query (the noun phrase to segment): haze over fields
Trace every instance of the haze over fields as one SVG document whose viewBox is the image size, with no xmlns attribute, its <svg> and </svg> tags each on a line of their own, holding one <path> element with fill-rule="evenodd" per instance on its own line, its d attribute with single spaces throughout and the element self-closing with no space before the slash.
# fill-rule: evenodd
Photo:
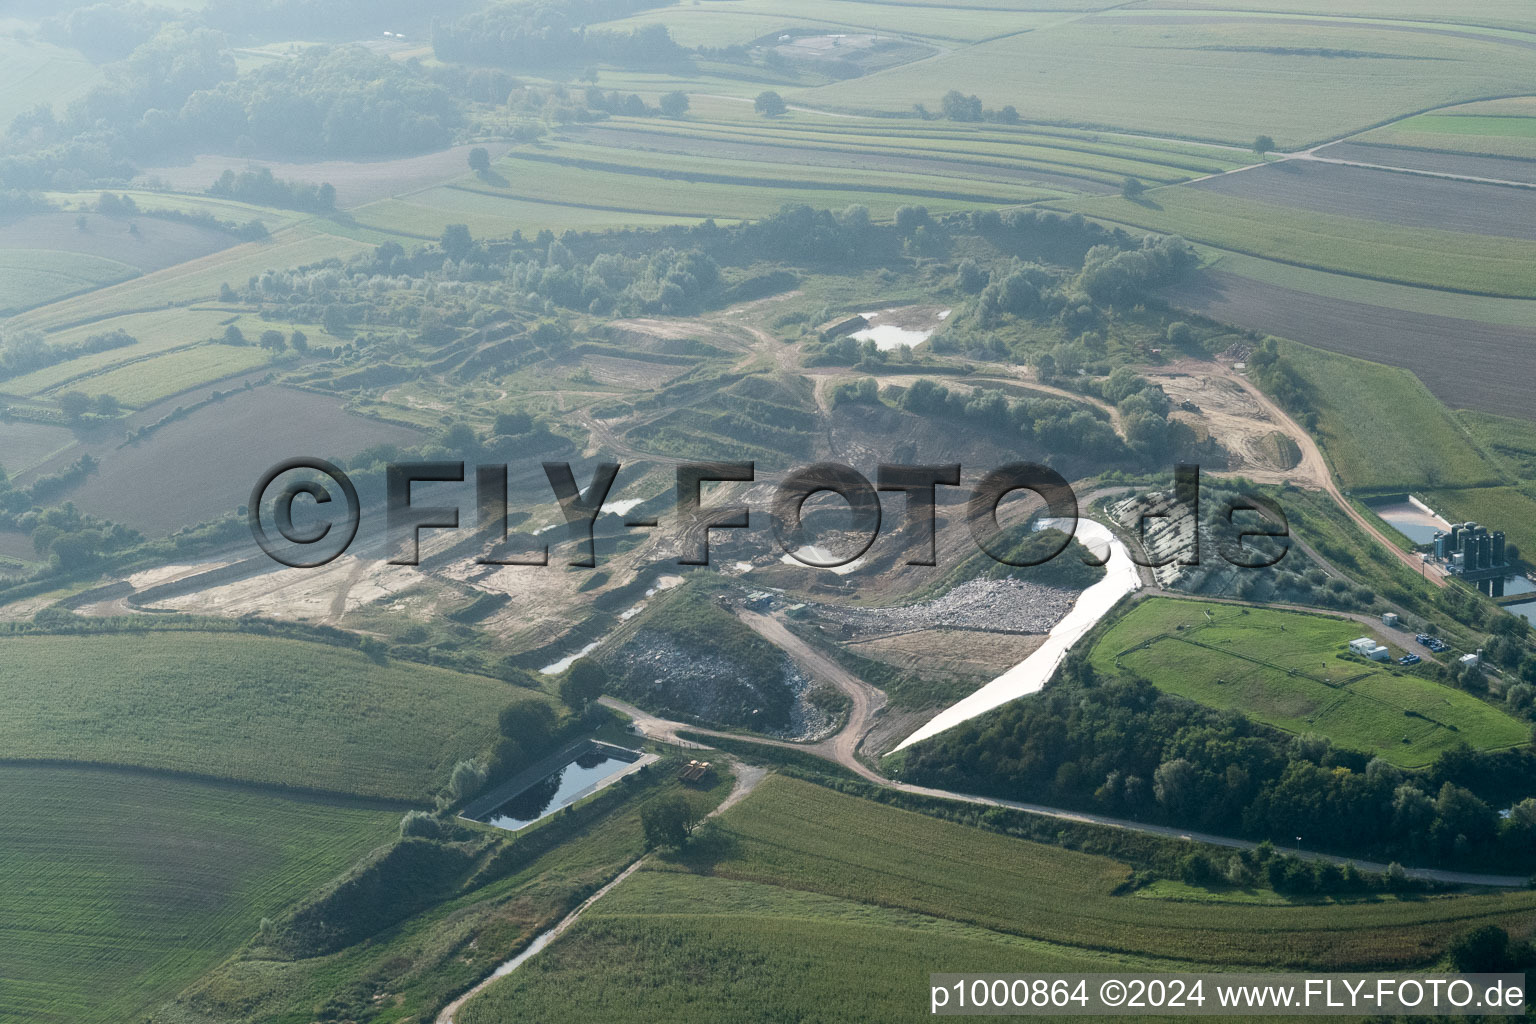
<svg viewBox="0 0 1536 1024">
<path fill-rule="evenodd" d="M 930 1015 L 930 974 L 1497 973 L 1536 968 L 1536 274 L 1536 8 L 1524 0 L 686 0 L 47 0 L 15 0 L 0 17 L 0 840 L 0 1024 L 118 1024 L 907 1021 Z"/>
</svg>

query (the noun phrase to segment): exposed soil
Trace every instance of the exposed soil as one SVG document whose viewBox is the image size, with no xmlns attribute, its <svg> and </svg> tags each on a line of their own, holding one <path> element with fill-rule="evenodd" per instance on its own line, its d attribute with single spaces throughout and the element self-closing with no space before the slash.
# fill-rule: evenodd
<svg viewBox="0 0 1536 1024">
<path fill-rule="evenodd" d="M 1305 209 L 1326 214 L 1375 220 L 1411 227 L 1536 240 L 1536 195 L 1527 189 L 1303 160 L 1284 160 L 1236 173 L 1207 177 L 1189 187 L 1230 196 Z"/>
<path fill-rule="evenodd" d="M 1276 335 L 1331 351 L 1412 370 L 1447 406 L 1536 420 L 1536 394 L 1527 377 L 1511 370 L 1524 364 L 1536 344 L 1536 330 L 1480 323 L 1331 298 L 1265 283 L 1223 271 L 1208 271 L 1166 292 L 1171 302 L 1213 319 Z M 1447 372 L 1446 352 L 1455 351 L 1455 372 Z"/>
<path fill-rule="evenodd" d="M 1211 372 L 1214 367 L 1208 363 L 1189 363 L 1187 367 L 1169 372 L 1143 371 L 1146 378 L 1164 389 L 1176 407 L 1187 400 L 1199 408 L 1197 412 L 1174 414 L 1189 417 L 1228 452 L 1227 473 L 1239 473 L 1258 482 L 1274 483 L 1287 482 L 1316 487 L 1322 485 L 1304 470 L 1299 472 L 1291 460 L 1280 461 L 1272 435 L 1281 430 L 1281 424 L 1265 410 L 1252 394 L 1230 378 Z M 1223 467 L 1201 467 L 1209 471 L 1221 472 Z"/>
<path fill-rule="evenodd" d="M 340 400 L 283 387 L 266 387 L 238 393 L 164 426 L 141 444 L 120 448 L 111 443 L 92 451 L 100 460 L 99 470 L 63 497 L 85 510 L 156 536 L 233 512 L 248 501 L 250 490 L 265 470 L 283 460 L 301 455 L 344 457 L 375 444 L 411 445 L 420 440 L 418 431 L 345 412 Z"/>
<path fill-rule="evenodd" d="M 1536 161 L 1514 158 L 1422 150 L 1354 141 L 1346 141 L 1322 147 L 1315 151 L 1316 156 L 1440 173 L 1536 183 Z"/>
</svg>

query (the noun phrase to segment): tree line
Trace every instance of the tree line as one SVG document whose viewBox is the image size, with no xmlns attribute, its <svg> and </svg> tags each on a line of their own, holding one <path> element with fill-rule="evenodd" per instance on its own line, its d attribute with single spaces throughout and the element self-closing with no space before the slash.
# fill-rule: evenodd
<svg viewBox="0 0 1536 1024">
<path fill-rule="evenodd" d="M 1257 724 L 1234 711 L 1216 712 L 1166 694 L 1139 677 L 1103 679 L 1080 657 L 1074 657 L 1043 693 L 951 730 L 909 752 L 902 774 L 903 780 L 1012 799 L 1047 803 L 1261 839 L 1374 857 L 1462 865 L 1532 868 L 1536 863 L 1536 757 L 1531 748 L 1483 753 L 1464 744 L 1442 755 L 1425 771 L 1406 771 L 1312 735 L 1292 737 Z"/>
</svg>

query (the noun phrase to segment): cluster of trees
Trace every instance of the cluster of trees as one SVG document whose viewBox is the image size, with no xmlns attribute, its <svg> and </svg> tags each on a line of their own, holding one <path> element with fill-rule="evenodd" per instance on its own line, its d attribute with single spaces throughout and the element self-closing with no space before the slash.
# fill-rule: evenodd
<svg viewBox="0 0 1536 1024">
<path fill-rule="evenodd" d="M 583 263 L 559 240 L 550 241 L 543 259 L 514 260 L 506 269 L 507 282 L 516 290 L 554 302 L 558 306 L 601 314 L 663 313 L 677 315 L 696 311 L 721 288 L 720 269 L 713 259 L 699 250 L 678 251 L 667 247 L 647 256 L 628 257 L 615 253 L 603 253 Z"/>
<path fill-rule="evenodd" d="M 903 392 L 899 400 L 901 408 L 918 415 L 962 419 L 985 428 L 1016 433 L 1032 440 L 1048 452 L 1061 455 L 1090 454 L 1108 461 L 1127 455 L 1125 446 L 1105 417 L 1081 403 L 1055 398 L 1010 398 L 1001 390 L 981 389 L 974 392 L 954 391 L 927 378 L 921 378 Z"/>
<path fill-rule="evenodd" d="M 1014 106 L 1008 105 L 996 110 L 985 108 L 980 98 L 974 94 L 968 96 L 957 90 L 949 90 L 941 100 L 939 115 L 931 114 L 923 104 L 915 104 L 914 109 L 918 116 L 928 120 L 937 116 L 960 122 L 989 122 L 1007 124 L 1018 124 L 1020 120 L 1018 112 Z"/>
<path fill-rule="evenodd" d="M 220 33 L 171 21 L 122 60 L 104 67 L 105 82 L 70 104 L 61 120 L 44 106 L 13 120 L 6 139 L 14 154 L 0 161 L 0 183 L 16 188 L 83 187 L 97 181 L 122 181 L 133 174 L 132 160 L 194 150 L 233 151 L 240 155 L 263 153 L 293 157 L 371 157 L 439 148 L 448 142 L 461 117 L 458 101 L 417 67 L 392 61 L 360 47 L 312 48 L 288 60 L 270 62 L 239 75 Z"/>
<path fill-rule="evenodd" d="M 202 89 L 188 96 L 178 118 L 179 131 L 199 146 L 216 149 L 224 147 L 294 157 L 358 158 L 424 151 L 446 146 L 461 118 L 460 108 L 450 93 L 418 70 L 356 46 L 331 49 L 314 47 L 290 60 L 270 62 L 218 87 Z"/>
<path fill-rule="evenodd" d="M 29 533 L 34 552 L 49 561 L 51 568 L 66 572 L 93 567 L 114 551 L 124 550 L 141 542 L 143 538 L 140 534 L 120 524 L 110 523 L 82 513 L 69 502 L 62 506 L 24 513 L 17 521 L 18 527 Z"/>
<path fill-rule="evenodd" d="M 1249 375 L 1260 387 L 1286 409 L 1297 416 L 1310 429 L 1316 428 L 1318 413 L 1313 386 L 1281 352 L 1276 338 L 1266 337 L 1250 354 L 1247 361 Z"/>
<path fill-rule="evenodd" d="M 536 0 L 524 3 L 502 3 L 451 21 L 433 23 L 432 40 L 435 55 L 441 61 L 517 68 L 536 68 L 559 64 L 610 63 L 628 66 L 677 62 L 688 52 L 677 44 L 663 25 L 645 25 L 630 32 L 587 31 L 587 25 L 621 18 L 641 10 L 662 5 L 658 0 Z"/>
<path fill-rule="evenodd" d="M 148 5 L 137 0 L 126 2 L 102 2 L 76 7 L 64 13 L 44 19 L 38 27 L 41 38 L 56 45 L 78 49 L 94 62 L 99 63 L 121 59 L 152 37 L 161 27 L 174 16 L 174 12 L 164 7 Z"/>
<path fill-rule="evenodd" d="M 1144 301 L 1150 289 L 1173 281 L 1197 264 L 1198 258 L 1189 244 L 1178 236 L 1146 235 L 1140 248 L 1127 249 L 1106 245 L 1096 246 L 1087 253 L 1076 287 L 1096 302 L 1105 305 L 1127 305 Z"/>
<path fill-rule="evenodd" d="M 207 191 L 212 195 L 260 205 L 280 207 L 319 213 L 332 212 L 335 208 L 336 189 L 329 183 L 314 185 L 276 179 L 268 167 L 236 172 L 227 168 Z"/>
<path fill-rule="evenodd" d="M 586 90 L 585 101 L 588 108 L 610 114 L 634 117 L 654 116 L 679 117 L 686 113 L 690 106 L 687 94 L 681 91 L 673 91 L 662 95 L 657 106 L 647 105 L 638 94 L 621 94 L 616 91 L 604 92 L 594 85 Z"/>
<path fill-rule="evenodd" d="M 1100 680 L 1084 661 L 1074 659 L 1062 672 L 1063 679 L 1032 701 L 1018 702 L 913 749 L 906 763 L 904 779 L 1014 799 L 1055 803 L 1218 832 L 1278 840 L 1393 859 L 1530 866 L 1536 858 L 1536 753 L 1529 748 L 1481 754 L 1464 745 L 1443 755 L 1428 771 L 1407 772 L 1312 735 L 1293 738 L 1256 724 L 1235 712 L 1213 712 L 1164 694 L 1143 679 Z M 1493 808 L 1512 804 L 1506 819 Z"/>
<path fill-rule="evenodd" d="M 0 335 L 0 377 L 9 378 L 87 355 L 138 344 L 138 339 L 119 328 L 90 335 L 79 342 L 50 345 L 38 331 L 21 331 Z"/>
<path fill-rule="evenodd" d="M 1401 865 L 1393 861 L 1383 873 L 1362 873 L 1351 863 L 1339 864 L 1326 861 L 1311 861 L 1275 851 L 1273 843 L 1266 840 L 1252 849 L 1226 855 L 1192 852 L 1179 859 L 1176 873 L 1183 881 L 1200 886 L 1227 885 L 1243 888 L 1261 884 L 1286 895 L 1327 895 L 1369 892 L 1413 892 L 1429 887 L 1409 877 Z"/>
</svg>

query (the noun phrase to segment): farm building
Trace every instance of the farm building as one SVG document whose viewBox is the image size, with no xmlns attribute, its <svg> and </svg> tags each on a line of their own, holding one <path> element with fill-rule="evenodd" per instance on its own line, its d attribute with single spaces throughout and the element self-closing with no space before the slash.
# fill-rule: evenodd
<svg viewBox="0 0 1536 1024">
<path fill-rule="evenodd" d="M 1384 661 L 1388 659 L 1389 655 L 1388 649 L 1370 637 L 1362 637 L 1350 642 L 1349 647 L 1351 652 L 1374 661 Z"/>
<path fill-rule="evenodd" d="M 1470 653 L 1462 656 L 1459 660 L 1459 664 L 1464 667 L 1474 667 L 1480 664 L 1480 658 L 1478 654 Z"/>
</svg>

